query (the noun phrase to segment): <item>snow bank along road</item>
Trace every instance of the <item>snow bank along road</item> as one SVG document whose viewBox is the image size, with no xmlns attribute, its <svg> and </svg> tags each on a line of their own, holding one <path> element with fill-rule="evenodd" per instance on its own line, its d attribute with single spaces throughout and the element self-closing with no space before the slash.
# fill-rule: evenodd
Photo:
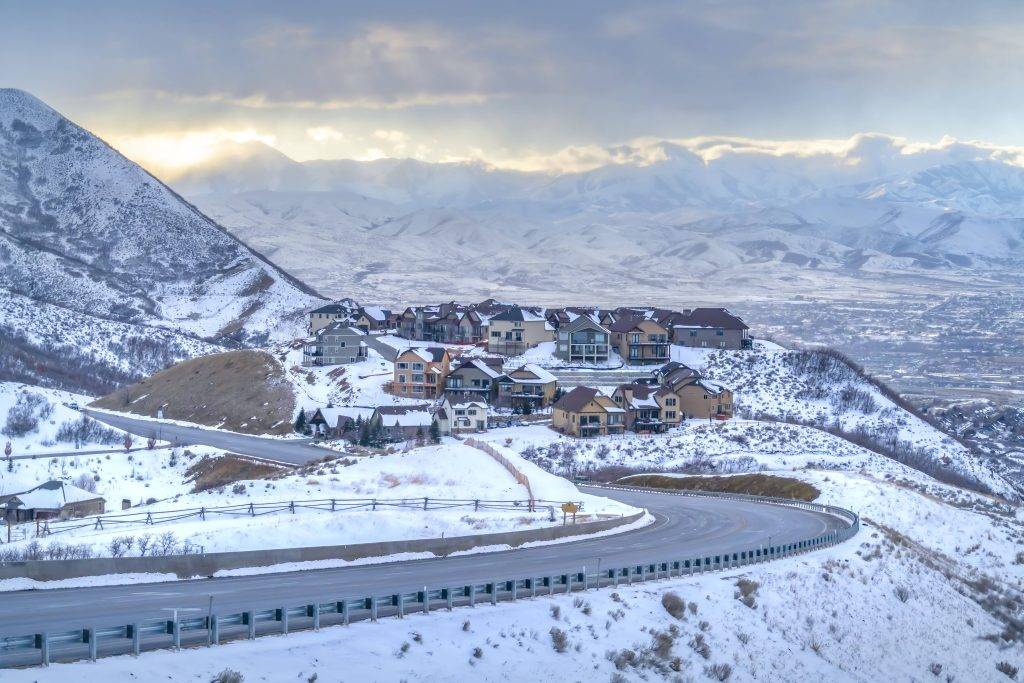
<svg viewBox="0 0 1024 683">
<path fill-rule="evenodd" d="M 200 428 L 148 419 L 139 419 L 98 411 L 84 410 L 91 417 L 112 426 L 145 438 L 152 437 L 182 445 L 204 445 L 222 449 L 233 453 L 298 465 L 321 459 L 336 452 L 310 445 L 307 441 L 257 437 L 220 430 Z"/>
<path fill-rule="evenodd" d="M 597 489 L 586 490 L 650 510 L 656 522 L 636 531 L 566 543 L 504 551 L 340 568 L 141 585 L 109 586 L 4 593 L 0 637 L 62 631 L 92 626 L 100 628 L 151 619 L 167 618 L 170 608 L 197 610 L 190 614 L 205 614 L 209 608 L 220 614 L 324 601 L 482 583 L 519 577 L 533 577 L 595 569 L 623 566 L 759 548 L 770 543 L 783 544 L 845 528 L 845 521 L 827 514 L 788 507 L 734 500 L 688 497 L 650 492 Z M 53 647 L 52 656 L 60 657 L 60 646 Z"/>
</svg>

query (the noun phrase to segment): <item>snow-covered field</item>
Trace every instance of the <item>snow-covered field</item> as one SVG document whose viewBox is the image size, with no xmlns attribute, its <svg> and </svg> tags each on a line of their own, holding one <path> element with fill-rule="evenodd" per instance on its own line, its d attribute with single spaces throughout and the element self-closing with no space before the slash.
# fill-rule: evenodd
<svg viewBox="0 0 1024 683">
<path fill-rule="evenodd" d="M 114 539 L 133 538 L 126 555 L 139 555 L 141 538 L 173 534 L 175 547 L 201 548 L 204 552 L 332 545 L 484 534 L 561 524 L 558 503 L 570 501 L 583 503 L 585 514 L 580 520 L 633 514 L 637 509 L 607 499 L 580 493 L 572 483 L 523 462 L 538 500 L 553 501 L 530 513 L 525 503 L 529 494 L 505 469 L 481 451 L 450 439 L 441 444 L 393 454 L 338 459 L 274 478 L 244 481 L 192 494 L 183 470 L 204 455 L 221 455 L 212 449 L 190 449 L 187 456 L 176 451 L 141 455 L 130 461 L 121 453 L 121 467 L 105 467 L 102 493 L 112 500 L 111 492 L 131 498 L 143 494 L 157 500 L 130 512 L 138 515 L 138 524 L 116 526 L 108 522 L 102 530 L 88 525 L 39 539 L 44 546 L 52 542 L 89 546 L 95 556 L 110 556 Z M 278 504 L 279 511 L 252 517 L 243 514 L 219 515 L 213 512 L 151 526 L 144 525 L 145 514 L 251 504 Z M 330 510 L 303 508 L 300 501 L 328 500 L 380 500 L 379 509 Z M 467 501 L 462 508 L 421 510 L 423 498 Z M 475 509 L 474 501 L 520 501 L 522 506 L 507 510 Z M 98 458 L 68 464 L 75 472 L 96 470 L 106 462 Z M 20 550 L 33 541 L 32 537 L 4 546 L 8 550 Z M 80 525 L 75 520 L 51 524 L 54 531 Z M 387 505 L 400 499 L 412 505 L 401 507 Z M 294 513 L 287 508 L 290 501 L 299 503 Z"/>
</svg>

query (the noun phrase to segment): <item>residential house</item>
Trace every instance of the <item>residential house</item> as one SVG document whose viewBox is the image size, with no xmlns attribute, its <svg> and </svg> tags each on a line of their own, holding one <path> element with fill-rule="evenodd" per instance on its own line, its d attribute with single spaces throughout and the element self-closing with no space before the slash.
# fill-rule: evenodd
<svg viewBox="0 0 1024 683">
<path fill-rule="evenodd" d="M 360 307 L 355 315 L 353 326 L 361 330 L 365 333 L 383 331 L 389 329 L 388 325 L 391 318 L 391 311 L 377 307 Z"/>
<path fill-rule="evenodd" d="M 446 395 L 441 406 L 437 412 L 436 417 L 439 427 L 440 433 L 446 435 L 487 430 L 489 415 L 489 407 L 487 403 L 479 399 L 453 398 Z"/>
<path fill-rule="evenodd" d="M 503 375 L 502 369 L 503 359 L 497 357 L 465 358 L 453 368 L 446 377 L 445 386 L 445 395 L 455 398 L 474 398 L 482 400 L 488 403 L 495 403 L 498 393 L 498 381 Z"/>
<path fill-rule="evenodd" d="M 510 356 L 517 356 L 541 343 L 554 340 L 554 329 L 544 316 L 533 310 L 517 306 L 513 306 L 507 310 L 490 317 L 487 323 L 487 352 Z"/>
<path fill-rule="evenodd" d="M 56 480 L 50 480 L 26 491 L 0 496 L 0 519 L 13 524 L 37 520 L 63 519 L 105 513 L 105 499 L 96 493 Z"/>
<path fill-rule="evenodd" d="M 412 406 L 378 406 L 371 415 L 367 428 L 372 433 L 378 429 L 384 441 L 394 442 L 405 441 L 417 438 L 421 435 L 427 437 L 430 429 L 435 420 L 429 406 L 424 404 Z"/>
<path fill-rule="evenodd" d="M 331 439 L 344 438 L 354 440 L 358 438 L 358 432 L 357 425 L 370 419 L 375 409 L 349 406 L 341 406 L 339 407 L 331 407 L 317 408 L 307 418 L 307 423 L 315 435 Z"/>
<path fill-rule="evenodd" d="M 350 321 L 357 310 L 358 306 L 355 302 L 350 299 L 344 299 L 339 301 L 323 306 L 313 310 L 309 313 L 309 325 L 308 330 L 310 335 L 314 335 L 321 329 L 337 321 Z"/>
<path fill-rule="evenodd" d="M 514 410 L 535 412 L 550 405 L 554 398 L 557 388 L 557 378 L 546 370 L 534 364 L 527 364 L 507 372 L 501 377 L 497 379 L 498 387 L 498 393 L 495 402 L 497 406 Z"/>
<path fill-rule="evenodd" d="M 570 320 L 560 325 L 557 331 L 557 341 L 554 355 L 561 360 L 573 363 L 596 364 L 605 363 L 609 360 L 611 337 L 611 332 L 588 314 L 582 315 L 576 315 L 570 312 L 568 316 L 575 316 Z"/>
<path fill-rule="evenodd" d="M 367 355 L 366 336 L 364 332 L 343 321 L 336 321 L 316 331 L 313 341 L 304 344 L 302 366 L 328 366 L 353 363 L 366 359 Z"/>
<path fill-rule="evenodd" d="M 485 329 L 486 322 L 489 320 L 489 316 L 475 309 L 471 309 L 464 312 L 459 322 L 459 343 L 474 344 L 484 341 Z"/>
<path fill-rule="evenodd" d="M 671 317 L 670 326 L 672 333 L 672 342 L 678 345 L 692 347 L 740 350 L 752 348 L 752 340 L 749 334 L 749 328 L 743 320 L 723 308 L 697 308 L 687 313 Z"/>
<path fill-rule="evenodd" d="M 612 343 L 624 361 L 631 365 L 654 364 L 663 364 L 669 360 L 669 331 L 654 320 L 640 317 L 618 319 L 607 326 L 611 333 Z"/>
<path fill-rule="evenodd" d="M 637 432 L 658 433 L 679 425 L 681 418 L 679 397 L 670 388 L 641 383 L 630 383 L 618 386 L 612 396 L 614 403 L 626 410 L 625 421 L 626 429 Z"/>
<path fill-rule="evenodd" d="M 601 393 L 595 388 L 578 386 L 558 400 L 554 405 L 552 413 L 552 426 L 560 432 L 577 437 L 586 437 L 613 434 L 621 434 L 625 428 L 625 409 L 616 405 L 611 398 Z"/>
<path fill-rule="evenodd" d="M 445 379 L 450 370 L 450 354 L 444 347 L 412 347 L 402 351 L 397 355 L 394 365 L 394 372 L 390 390 L 395 395 L 426 399 L 434 399 L 440 397 L 444 390 Z"/>
<path fill-rule="evenodd" d="M 674 393 L 679 398 L 679 411 L 681 419 L 727 419 L 732 417 L 734 409 L 733 393 L 730 389 L 702 377 L 697 371 L 682 364 L 673 362 L 666 365 L 652 373 L 662 387 Z"/>
</svg>

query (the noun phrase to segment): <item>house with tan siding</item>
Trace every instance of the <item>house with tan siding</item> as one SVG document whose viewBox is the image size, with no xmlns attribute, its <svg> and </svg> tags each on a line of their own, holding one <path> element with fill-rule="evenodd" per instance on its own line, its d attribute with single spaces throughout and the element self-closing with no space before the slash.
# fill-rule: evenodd
<svg viewBox="0 0 1024 683">
<path fill-rule="evenodd" d="M 400 351 L 395 360 L 393 378 L 390 388 L 391 394 L 424 399 L 440 398 L 444 390 L 446 378 L 450 370 L 451 357 L 444 347 L 414 347 Z"/>
<path fill-rule="evenodd" d="M 612 344 L 625 363 L 632 365 L 663 364 L 669 360 L 669 331 L 655 320 L 639 317 L 618 319 L 607 326 L 611 333 Z"/>
<path fill-rule="evenodd" d="M 526 364 L 506 372 L 497 379 L 498 392 L 495 404 L 501 407 L 523 410 L 528 405 L 531 413 L 550 405 L 557 390 L 557 378 L 546 370 L 534 364 Z"/>
<path fill-rule="evenodd" d="M 552 426 L 562 433 L 579 437 L 597 436 L 622 433 L 625 428 L 625 409 L 616 405 L 614 401 L 595 388 L 578 386 L 558 400 L 554 405 L 552 413 Z"/>
<path fill-rule="evenodd" d="M 514 306 L 491 317 L 486 322 L 487 337 L 487 352 L 508 356 L 518 356 L 541 343 L 554 340 L 554 329 L 544 316 L 530 309 Z"/>
</svg>

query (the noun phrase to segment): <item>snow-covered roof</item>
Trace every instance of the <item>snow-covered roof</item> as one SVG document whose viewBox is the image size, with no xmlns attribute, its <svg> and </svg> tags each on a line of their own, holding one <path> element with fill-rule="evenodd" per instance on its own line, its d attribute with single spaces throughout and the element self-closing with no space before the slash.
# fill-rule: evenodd
<svg viewBox="0 0 1024 683">
<path fill-rule="evenodd" d="M 378 321 L 385 321 L 389 315 L 382 308 L 369 306 L 371 307 L 363 307 L 362 312 L 368 317 Z"/>
<path fill-rule="evenodd" d="M 528 363 L 507 373 L 513 381 L 523 384 L 547 384 L 553 382 L 557 382 L 557 378 L 551 373 L 545 369 L 533 363 Z M 521 371 L 527 371 L 535 375 L 536 379 L 516 377 L 512 379 L 511 374 Z"/>
<path fill-rule="evenodd" d="M 393 414 L 379 413 L 382 426 L 387 427 L 409 427 L 422 426 L 426 427 L 430 426 L 433 421 L 433 417 L 430 412 L 424 410 L 420 411 L 410 411 L 402 413 Z"/>
<path fill-rule="evenodd" d="M 74 503 L 103 498 L 100 495 L 57 480 L 52 480 L 26 492 L 15 494 L 16 498 L 22 503 L 21 507 L 28 509 L 58 510 L 68 503 Z"/>
</svg>

